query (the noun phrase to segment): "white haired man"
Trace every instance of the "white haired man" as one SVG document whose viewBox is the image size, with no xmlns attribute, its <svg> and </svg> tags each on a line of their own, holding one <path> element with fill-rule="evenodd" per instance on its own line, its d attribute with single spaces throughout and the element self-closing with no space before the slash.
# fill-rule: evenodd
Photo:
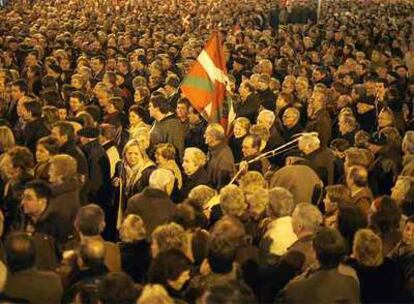
<svg viewBox="0 0 414 304">
<path fill-rule="evenodd" d="M 136 214 L 141 217 L 145 224 L 148 239 L 150 238 L 151 234 L 156 227 L 169 221 L 175 212 L 175 205 L 170 197 L 174 186 L 175 177 L 171 171 L 166 169 L 157 169 L 152 172 L 149 181 L 149 187 L 145 188 L 141 193 L 136 194 L 129 199 L 127 205 L 126 215 L 131 214 Z"/>
</svg>

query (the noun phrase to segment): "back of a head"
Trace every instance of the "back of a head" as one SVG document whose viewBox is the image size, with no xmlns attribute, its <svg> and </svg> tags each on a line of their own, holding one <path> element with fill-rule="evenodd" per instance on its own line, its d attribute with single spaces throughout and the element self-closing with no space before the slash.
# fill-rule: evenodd
<svg viewBox="0 0 414 304">
<path fill-rule="evenodd" d="M 101 303 L 105 304 L 120 303 L 130 304 L 135 303 L 138 295 L 137 290 L 134 285 L 134 281 L 129 276 L 122 272 L 111 272 L 113 273 L 108 273 L 98 285 L 98 297 Z"/>
<path fill-rule="evenodd" d="M 149 187 L 154 188 L 162 191 L 166 191 L 168 185 L 170 185 L 174 183 L 175 178 L 173 174 L 170 170 L 164 169 L 155 169 L 150 176 L 149 181 Z"/>
<path fill-rule="evenodd" d="M 235 185 L 229 185 L 221 189 L 220 194 L 220 205 L 224 213 L 225 214 L 238 217 L 244 213 L 247 208 L 247 204 L 246 204 L 244 195 L 241 189 Z"/>
<path fill-rule="evenodd" d="M 383 244 L 381 238 L 377 235 L 370 229 L 361 229 L 356 233 L 353 248 L 353 255 L 359 263 L 364 266 L 371 267 L 375 267 L 381 265 L 383 261 Z"/>
<path fill-rule="evenodd" d="M 345 241 L 337 230 L 330 228 L 323 228 L 317 232 L 313 241 L 313 247 L 316 253 L 317 258 L 320 264 L 324 268 L 336 268 L 341 261 L 345 254 L 346 250 Z"/>
<path fill-rule="evenodd" d="M 274 216 L 278 217 L 291 216 L 294 208 L 294 200 L 293 196 L 290 191 L 284 188 L 280 187 L 275 187 L 269 190 L 269 207 L 270 211 Z"/>
<path fill-rule="evenodd" d="M 104 264 L 105 254 L 105 245 L 103 240 L 97 239 L 87 239 L 82 241 L 79 247 L 79 254 L 84 264 L 88 267 L 94 267 L 99 266 Z"/>
<path fill-rule="evenodd" d="M 168 287 L 168 281 L 173 281 L 177 279 L 183 272 L 191 268 L 191 262 L 187 256 L 180 250 L 176 249 L 171 249 L 159 253 L 154 259 L 152 263 L 148 272 L 149 279 L 149 283 L 156 284 L 161 284 Z"/>
<path fill-rule="evenodd" d="M 199 185 L 190 190 L 189 195 L 188 193 L 188 198 L 196 201 L 202 207 L 210 201 L 213 197 L 217 195 L 217 191 L 214 189 L 206 185 Z"/>
<path fill-rule="evenodd" d="M 187 237 L 184 229 L 179 225 L 173 222 L 172 223 L 161 225 L 156 228 L 152 233 L 152 241 L 156 243 L 158 247 L 158 252 L 165 251 L 171 249 L 176 249 L 180 250 L 185 251 L 187 247 Z"/>
<path fill-rule="evenodd" d="M 91 204 L 84 206 L 78 210 L 77 216 L 75 222 L 76 227 L 82 235 L 87 236 L 95 236 L 100 234 L 103 230 L 105 226 L 105 216 L 103 210 L 98 205 L 94 204 Z"/>
<path fill-rule="evenodd" d="M 22 232 L 14 232 L 7 237 L 5 247 L 8 267 L 11 272 L 15 272 L 28 269 L 35 266 L 36 254 L 36 250 L 34 242 L 30 236 Z"/>
<path fill-rule="evenodd" d="M 321 213 L 317 207 L 309 203 L 299 203 L 295 208 L 292 215 L 292 224 L 295 231 L 295 227 L 300 229 L 308 233 L 316 233 L 319 229 L 323 221 L 323 218 Z"/>
</svg>

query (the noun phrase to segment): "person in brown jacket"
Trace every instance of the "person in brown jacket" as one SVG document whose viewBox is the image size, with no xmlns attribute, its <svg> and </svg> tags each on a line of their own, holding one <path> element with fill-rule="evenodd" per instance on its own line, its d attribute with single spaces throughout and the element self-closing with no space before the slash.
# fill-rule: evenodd
<svg viewBox="0 0 414 304">
<path fill-rule="evenodd" d="M 346 181 L 347 181 L 347 185 L 351 192 L 351 197 L 355 205 L 359 207 L 365 216 L 367 216 L 373 199 L 373 195 L 372 192 L 368 186 L 368 172 L 364 167 L 360 166 L 351 166 L 348 171 Z"/>
</svg>

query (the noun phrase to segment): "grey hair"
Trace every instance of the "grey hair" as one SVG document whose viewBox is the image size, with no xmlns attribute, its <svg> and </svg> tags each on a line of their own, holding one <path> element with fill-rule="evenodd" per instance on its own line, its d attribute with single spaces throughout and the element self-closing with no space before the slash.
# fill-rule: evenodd
<svg viewBox="0 0 414 304">
<path fill-rule="evenodd" d="M 169 170 L 165 169 L 155 169 L 150 176 L 149 181 L 149 187 L 164 191 L 167 188 L 165 187 L 171 183 L 174 183 L 175 178 L 173 173 Z"/>
<path fill-rule="evenodd" d="M 303 230 L 314 233 L 318 231 L 323 221 L 323 218 L 321 213 L 317 207 L 309 203 L 299 203 L 295 208 L 292 215 L 292 224 L 301 226 Z"/>
<path fill-rule="evenodd" d="M 225 132 L 224 127 L 217 123 L 211 123 L 213 124 L 209 124 L 205 132 L 207 133 L 207 132 L 211 134 L 215 139 L 221 141 L 225 139 Z"/>
<path fill-rule="evenodd" d="M 197 167 L 202 167 L 206 164 L 207 160 L 207 158 L 204 152 L 201 150 L 195 147 L 188 147 L 190 148 L 186 148 L 184 152 L 184 155 L 191 155 L 191 157 L 190 157 L 193 161 L 195 163 L 199 166 Z"/>
<path fill-rule="evenodd" d="M 247 204 L 246 204 L 244 195 L 242 191 L 238 186 L 232 184 L 225 187 L 220 190 L 220 205 L 222 209 L 224 214 L 229 215 L 235 216 L 237 217 L 242 215 L 247 208 Z"/>
<path fill-rule="evenodd" d="M 269 206 L 273 214 L 277 217 L 291 216 L 294 208 L 294 200 L 293 196 L 290 191 L 284 188 L 280 187 L 275 187 L 269 190 L 269 196 L 270 200 L 269 202 Z"/>
</svg>

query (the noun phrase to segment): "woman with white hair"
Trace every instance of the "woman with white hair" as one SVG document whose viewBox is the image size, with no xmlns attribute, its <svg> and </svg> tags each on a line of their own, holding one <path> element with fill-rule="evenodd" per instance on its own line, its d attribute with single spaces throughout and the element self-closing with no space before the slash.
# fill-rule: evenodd
<svg viewBox="0 0 414 304">
<path fill-rule="evenodd" d="M 209 185 L 209 178 L 207 172 L 204 167 L 207 161 L 205 153 L 199 149 L 194 147 L 186 148 L 184 152 L 183 165 L 182 163 L 184 175 L 183 181 L 183 185 L 179 196 L 180 200 L 184 200 L 188 195 L 191 189 L 192 189 L 199 185 Z"/>
</svg>

